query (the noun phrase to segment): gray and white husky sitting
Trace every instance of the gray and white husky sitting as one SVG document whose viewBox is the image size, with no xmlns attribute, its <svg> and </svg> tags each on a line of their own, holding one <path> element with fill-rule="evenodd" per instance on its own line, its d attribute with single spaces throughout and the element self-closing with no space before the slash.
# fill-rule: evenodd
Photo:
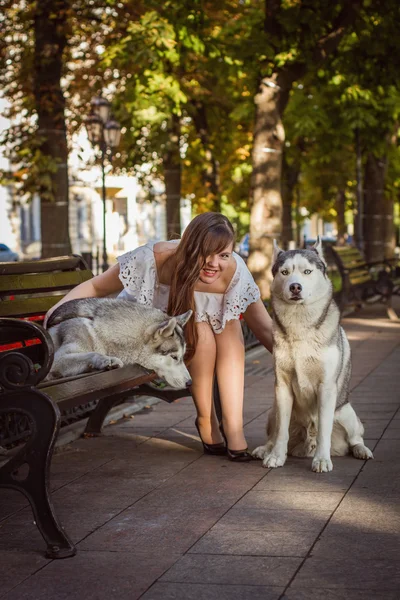
<svg viewBox="0 0 400 600">
<path fill-rule="evenodd" d="M 340 313 L 333 299 L 332 285 L 327 275 L 320 238 L 311 249 L 282 251 L 274 241 L 274 251 L 272 272 L 274 277 L 271 289 L 273 316 L 275 387 L 275 400 L 267 422 L 267 444 L 254 449 L 253 456 L 262 459 L 264 468 L 284 466 L 287 455 L 313 457 L 312 470 L 316 472 L 327 472 L 333 469 L 331 455 L 343 455 L 351 451 L 354 457 L 361 459 L 373 458 L 372 452 L 364 445 L 363 437 L 364 429 L 348 399 L 351 370 L 350 346 L 343 328 L 339 325 Z"/>
<path fill-rule="evenodd" d="M 137 364 L 155 372 L 166 380 L 169 385 L 179 389 L 184 388 L 191 384 L 190 375 L 183 360 L 186 348 L 183 330 L 193 311 L 174 317 L 169 317 L 160 310 L 142 305 L 128 300 L 105 298 L 73 299 L 59 306 L 49 318 L 47 325 L 55 346 L 55 355 L 53 364 L 47 379 L 72 376 L 95 370 L 112 369 L 131 364 Z"/>
</svg>

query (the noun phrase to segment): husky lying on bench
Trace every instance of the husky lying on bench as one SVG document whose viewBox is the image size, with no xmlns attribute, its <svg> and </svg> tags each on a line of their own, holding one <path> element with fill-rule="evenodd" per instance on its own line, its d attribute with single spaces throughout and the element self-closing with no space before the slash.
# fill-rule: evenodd
<svg viewBox="0 0 400 600">
<path fill-rule="evenodd" d="M 187 387 L 191 384 L 190 375 L 183 360 L 186 348 L 183 330 L 193 311 L 171 318 L 158 309 L 147 307 L 128 300 L 104 298 L 88 298 L 68 301 L 58 307 L 48 320 L 47 327 L 55 345 L 55 355 L 53 364 L 47 379 L 72 376 L 95 370 L 112 369 L 131 364 L 136 364 L 154 371 L 172 387 L 179 389 Z"/>
<path fill-rule="evenodd" d="M 263 467 L 283 467 L 287 455 L 313 457 L 312 470 L 316 472 L 327 472 L 333 469 L 331 455 L 343 455 L 351 451 L 355 457 L 363 460 L 373 458 L 372 452 L 363 444 L 364 429 L 348 399 L 351 371 L 350 346 L 343 328 L 339 325 L 340 313 L 333 299 L 332 285 L 326 273 L 326 265 L 322 252 L 322 246 L 319 237 L 312 249 L 283 251 L 274 242 L 273 273 L 274 278 L 271 289 L 273 314 L 275 385 L 275 400 L 267 422 L 267 444 L 255 449 L 252 455 L 263 460 Z"/>
</svg>

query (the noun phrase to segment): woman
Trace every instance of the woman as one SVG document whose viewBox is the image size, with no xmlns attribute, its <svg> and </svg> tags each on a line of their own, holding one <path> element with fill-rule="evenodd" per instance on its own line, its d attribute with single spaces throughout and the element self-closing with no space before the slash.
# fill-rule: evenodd
<svg viewBox="0 0 400 600">
<path fill-rule="evenodd" d="M 196 216 L 183 232 L 182 239 L 169 242 L 149 243 L 119 257 L 118 263 L 102 274 L 78 286 L 68 293 L 60 303 L 81 297 L 102 297 L 120 292 L 119 297 L 159 308 L 171 315 L 181 314 L 192 308 L 194 314 L 185 328 L 188 367 L 193 382 L 192 393 L 197 412 L 196 425 L 206 453 L 213 454 L 228 453 L 228 458 L 241 462 L 251 460 L 243 432 L 244 359 L 244 342 L 239 318 L 241 314 L 258 339 L 268 350 L 272 352 L 272 329 L 271 320 L 260 298 L 260 292 L 244 262 L 233 250 L 235 238 L 233 227 L 224 215 L 209 212 Z M 221 400 L 223 427 L 220 431 L 212 400 L 214 372 L 216 372 Z"/>
</svg>

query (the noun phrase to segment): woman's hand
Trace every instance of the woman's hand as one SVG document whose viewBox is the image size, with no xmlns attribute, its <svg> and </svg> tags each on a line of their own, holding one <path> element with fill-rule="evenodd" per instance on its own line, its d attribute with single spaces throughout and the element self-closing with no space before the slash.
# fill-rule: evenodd
<svg viewBox="0 0 400 600">
<path fill-rule="evenodd" d="M 123 288 L 123 286 L 119 279 L 119 264 L 117 263 L 101 274 L 96 276 L 91 279 L 80 284 L 71 290 L 56 304 L 46 313 L 43 325 L 46 328 L 48 320 L 53 312 L 62 304 L 68 301 L 75 299 L 95 297 L 105 297 L 120 292 Z"/>
</svg>

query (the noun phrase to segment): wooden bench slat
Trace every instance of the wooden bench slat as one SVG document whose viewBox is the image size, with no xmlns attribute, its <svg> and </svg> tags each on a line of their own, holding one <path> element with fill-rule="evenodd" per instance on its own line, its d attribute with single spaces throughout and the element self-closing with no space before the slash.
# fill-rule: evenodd
<svg viewBox="0 0 400 600">
<path fill-rule="evenodd" d="M 360 275 L 355 277 L 351 276 L 349 278 L 350 284 L 353 285 L 360 285 L 369 282 L 373 281 L 372 280 L 369 274 L 364 274 L 366 275 Z"/>
<path fill-rule="evenodd" d="M 95 373 L 88 376 L 58 384 L 51 382 L 41 384 L 39 388 L 63 409 L 69 409 L 81 404 L 85 404 L 91 401 L 114 395 L 123 393 L 124 391 L 128 392 L 137 386 L 151 381 L 156 378 L 155 373 L 147 370 L 137 365 L 129 365 L 121 368 L 110 371 Z"/>
<path fill-rule="evenodd" d="M 63 256 L 53 258 L 27 261 L 0 263 L 0 275 L 8 275 L 34 273 L 53 272 L 58 270 L 62 271 L 79 269 L 84 270 L 88 268 L 81 256 L 75 255 Z"/>
<path fill-rule="evenodd" d="M 44 314 L 60 300 L 64 297 L 65 294 L 55 294 L 51 296 L 40 296 L 23 299 L 0 301 L 0 314 L 4 317 L 26 317 L 39 314 Z"/>
<path fill-rule="evenodd" d="M 79 271 L 70 271 L 51 273 L 42 273 L 40 274 L 34 273 L 22 275 L 0 275 L 0 293 L 7 293 L 7 295 L 14 295 L 20 293 L 33 293 L 39 291 L 47 291 L 71 288 L 79 284 L 92 278 L 92 274 L 90 270 L 81 270 Z"/>
</svg>

